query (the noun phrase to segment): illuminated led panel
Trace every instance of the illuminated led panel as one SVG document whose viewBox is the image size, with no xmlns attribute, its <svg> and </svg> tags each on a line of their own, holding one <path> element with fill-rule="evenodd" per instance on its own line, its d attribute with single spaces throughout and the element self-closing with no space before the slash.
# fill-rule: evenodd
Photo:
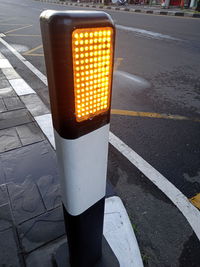
<svg viewBox="0 0 200 267">
<path fill-rule="evenodd" d="M 75 99 L 75 108 L 76 120 L 79 122 L 86 120 L 106 111 L 109 109 L 110 101 L 111 80 L 112 72 L 113 48 L 113 29 L 110 27 L 103 27 L 99 28 L 93 28 L 77 29 L 72 32 L 72 44 L 74 83 Z"/>
</svg>

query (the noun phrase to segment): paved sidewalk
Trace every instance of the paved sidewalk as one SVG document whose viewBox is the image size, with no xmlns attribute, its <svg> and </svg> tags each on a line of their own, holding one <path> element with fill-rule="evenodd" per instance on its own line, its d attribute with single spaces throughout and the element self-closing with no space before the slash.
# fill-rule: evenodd
<svg viewBox="0 0 200 267">
<path fill-rule="evenodd" d="M 10 64 L 8 60 L 0 53 L 0 245 L 1 249 L 0 254 L 0 266 L 9 267 L 27 266 L 30 267 L 49 267 L 53 266 L 53 255 L 58 247 L 67 242 L 66 239 L 64 223 L 61 202 L 60 189 L 54 143 L 52 132 L 51 116 L 50 112 L 40 99 L 32 88 L 19 76 Z M 107 185 L 104 225 L 104 235 L 117 256 L 122 267 L 141 267 L 143 266 L 137 242 L 130 222 L 124 207 L 120 199 L 114 195 L 109 185 Z"/>
<path fill-rule="evenodd" d="M 56 3 L 61 5 L 74 6 L 87 7 L 92 8 L 96 8 L 106 10 L 113 10 L 141 13 L 159 15 L 178 16 L 183 17 L 187 17 L 200 18 L 200 12 L 196 12 L 196 11 L 192 9 L 172 8 L 174 7 L 167 8 L 163 8 L 159 5 L 151 5 L 153 6 L 147 5 L 137 5 L 131 4 L 124 6 L 118 6 L 113 4 L 105 5 L 99 3 L 89 2 L 84 2 L 80 3 L 73 1 L 73 2 L 65 0 L 61 1 L 62 0 L 34 0 L 37 1 L 52 3 Z"/>
</svg>

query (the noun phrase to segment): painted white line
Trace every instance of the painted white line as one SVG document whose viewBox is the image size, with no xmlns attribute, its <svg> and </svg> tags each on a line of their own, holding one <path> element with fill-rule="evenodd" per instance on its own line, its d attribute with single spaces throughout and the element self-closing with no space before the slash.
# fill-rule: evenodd
<svg viewBox="0 0 200 267">
<path fill-rule="evenodd" d="M 180 39 L 175 38 L 168 35 L 166 35 L 159 33 L 146 30 L 137 28 L 131 27 L 120 25 L 116 25 L 117 30 L 118 29 L 127 31 L 136 33 L 136 34 L 146 37 L 160 40 L 165 39 L 177 41 L 180 41 Z"/>
<path fill-rule="evenodd" d="M 42 73 L 34 66 L 28 61 L 17 51 L 10 45 L 4 40 L 1 38 L 0 37 L 0 42 L 10 50 L 14 55 L 30 69 L 46 86 L 47 84 L 47 80 L 46 76 Z"/>
<path fill-rule="evenodd" d="M 9 68 L 12 67 L 8 60 L 3 58 L 1 58 L 0 61 L 0 67 L 1 69 L 5 68 Z"/>
<path fill-rule="evenodd" d="M 53 129 L 52 118 L 51 114 L 47 114 L 39 116 L 34 117 L 34 118 L 40 127 L 43 132 L 46 136 L 49 141 L 54 148 L 55 150 L 54 130 L 53 132 Z"/>
<path fill-rule="evenodd" d="M 187 199 L 178 189 L 161 174 L 149 164 L 135 152 L 118 138 L 110 132 L 110 143 L 130 161 L 134 165 L 165 194 L 177 207 L 182 213 L 186 218 L 196 234 L 200 241 L 200 213 Z M 54 148 L 55 148 L 55 144 L 53 132 L 53 128 L 52 123 L 51 114 L 46 114 L 46 115 L 35 117 L 35 118 L 39 125 L 42 130 L 47 137 Z M 40 79 L 46 86 L 47 84 L 47 78 L 29 62 L 25 59 L 13 48 L 6 42 L 0 37 L 0 42 L 3 44 L 15 55 Z"/>
<path fill-rule="evenodd" d="M 170 182 L 161 174 L 147 162 L 141 157 L 122 141 L 112 133 L 110 132 L 109 140 L 112 145 L 125 157 L 134 165 L 150 180 L 171 200 L 182 213 L 185 217 L 189 223 L 196 234 L 200 241 L 200 213 L 198 209 L 194 207 L 182 193 Z"/>
<path fill-rule="evenodd" d="M 18 95 L 20 96 L 30 94 L 35 94 L 35 91 L 21 78 L 19 79 L 15 79 L 9 80 L 9 82 L 17 94 Z"/>
<path fill-rule="evenodd" d="M 143 267 L 143 263 L 141 257 L 137 241 L 131 224 L 128 215 L 120 198 L 115 196 L 106 199 L 105 203 L 104 226 L 104 230 L 103 232 L 106 239 L 110 245 L 114 253 L 117 257 L 119 261 L 121 267 Z"/>
<path fill-rule="evenodd" d="M 6 35 L 4 33 L 0 33 L 0 37 L 5 37 Z"/>
</svg>

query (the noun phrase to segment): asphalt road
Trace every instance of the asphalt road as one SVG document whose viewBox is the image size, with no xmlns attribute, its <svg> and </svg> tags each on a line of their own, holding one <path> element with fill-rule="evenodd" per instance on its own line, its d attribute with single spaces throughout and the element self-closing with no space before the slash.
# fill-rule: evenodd
<svg viewBox="0 0 200 267">
<path fill-rule="evenodd" d="M 200 193 L 200 125 L 200 73 L 200 33 L 199 28 L 200 20 L 196 19 L 139 14 L 115 11 L 108 11 L 118 26 L 117 32 L 115 58 L 115 69 L 113 91 L 112 108 L 118 111 L 111 118 L 111 131 L 168 179 L 188 198 L 192 197 Z M 139 171 L 131 164 L 114 148 L 110 145 L 108 169 L 108 176 L 117 193 L 124 202 L 134 226 L 146 266 L 200 266 L 200 260 L 198 251 L 200 247 L 197 238 L 183 216 L 166 196 L 162 193 Z M 10 44 L 45 75 L 45 69 L 39 23 L 39 16 L 42 10 L 49 9 L 61 10 L 66 9 L 85 9 L 38 2 L 29 0 L 0 0 L 0 33 L 5 33 L 4 40 Z M 8 50 L 0 43 L 0 51 L 8 58 L 19 73 L 37 92 L 45 103 L 49 106 L 48 88 Z M 188 120 L 176 116 L 172 119 L 158 118 L 160 114 L 167 114 L 183 116 L 188 118 Z M 137 116 L 131 116 L 121 111 L 135 111 L 144 112 Z"/>
</svg>

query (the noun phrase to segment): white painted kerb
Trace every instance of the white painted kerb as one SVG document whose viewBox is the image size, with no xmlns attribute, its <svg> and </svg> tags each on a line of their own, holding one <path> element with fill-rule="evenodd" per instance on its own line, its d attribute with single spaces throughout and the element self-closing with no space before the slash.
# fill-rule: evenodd
<svg viewBox="0 0 200 267">
<path fill-rule="evenodd" d="M 105 203 L 104 226 L 104 235 L 109 244 L 110 245 L 120 264 L 120 267 L 142 267 L 143 265 L 137 241 L 129 219 L 128 215 L 120 198 L 115 196 L 116 197 L 111 197 L 106 199 Z"/>
</svg>

